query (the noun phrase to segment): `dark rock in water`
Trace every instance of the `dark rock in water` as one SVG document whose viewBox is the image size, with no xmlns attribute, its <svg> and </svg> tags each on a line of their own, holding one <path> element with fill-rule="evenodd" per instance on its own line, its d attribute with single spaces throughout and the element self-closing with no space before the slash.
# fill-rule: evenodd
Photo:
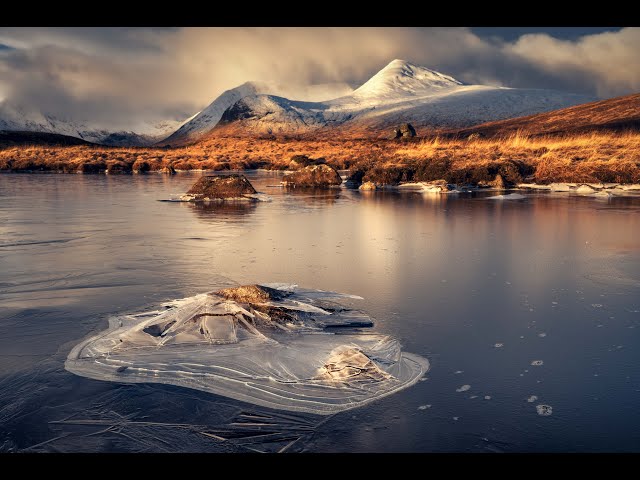
<svg viewBox="0 0 640 480">
<path fill-rule="evenodd" d="M 244 175 L 235 174 L 230 175 L 208 176 L 201 177 L 189 190 L 186 194 L 194 195 L 196 200 L 220 200 L 236 198 L 241 198 L 246 194 L 256 194 L 255 189 Z"/>
<path fill-rule="evenodd" d="M 346 180 L 346 185 L 349 187 L 356 188 L 360 186 L 362 184 L 364 175 L 365 175 L 365 171 L 361 170 L 355 170 L 350 173 Z"/>
<path fill-rule="evenodd" d="M 131 173 L 131 165 L 120 161 L 113 161 L 108 163 L 105 172 L 107 174 L 126 174 Z"/>
<path fill-rule="evenodd" d="M 139 174 L 146 173 L 150 170 L 150 166 L 148 162 L 144 161 L 135 161 L 132 167 L 132 170 L 134 174 Z"/>
<path fill-rule="evenodd" d="M 309 166 L 283 177 L 282 185 L 292 187 L 304 187 L 327 188 L 333 186 L 341 186 L 342 180 L 337 170 L 325 164 Z"/>
<path fill-rule="evenodd" d="M 176 174 L 176 172 L 174 168 L 170 165 L 167 165 L 160 170 L 161 173 L 166 174 L 172 175 Z"/>
<path fill-rule="evenodd" d="M 246 285 L 244 286 L 234 287 L 220 290 L 213 293 L 216 295 L 221 296 L 227 299 L 242 303 L 262 303 L 271 300 L 280 300 L 292 294 L 291 292 L 276 289 L 260 285 Z"/>
<path fill-rule="evenodd" d="M 402 123 L 398 128 L 394 129 L 394 133 L 392 138 L 396 139 L 399 138 L 410 138 L 416 136 L 416 132 L 414 128 L 411 124 L 407 123 Z"/>
<path fill-rule="evenodd" d="M 84 173 L 86 174 L 91 173 L 98 173 L 106 168 L 105 167 L 104 163 L 83 163 L 77 166 L 76 173 Z"/>
</svg>

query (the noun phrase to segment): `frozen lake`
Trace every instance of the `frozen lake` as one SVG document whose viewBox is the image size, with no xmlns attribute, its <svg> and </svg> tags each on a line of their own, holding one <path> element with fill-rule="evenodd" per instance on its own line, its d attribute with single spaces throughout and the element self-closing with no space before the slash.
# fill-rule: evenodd
<svg viewBox="0 0 640 480">
<path fill-rule="evenodd" d="M 201 173 L 141 176 L 0 174 L 0 451 L 393 451 L 526 451 L 640 451 L 640 216 L 640 198 L 598 198 L 547 192 L 524 194 L 524 200 L 489 201 L 486 194 L 435 195 L 412 192 L 363 192 L 348 190 L 288 193 L 279 188 L 279 173 L 247 172 L 255 188 L 271 197 L 271 202 L 206 207 L 157 201 L 187 190 Z M 346 303 L 374 317 L 376 332 L 394 335 L 405 350 L 427 358 L 432 367 L 422 382 L 364 407 L 325 417 L 273 410 L 199 391 L 159 384 L 119 384 L 78 377 L 63 369 L 67 353 L 83 338 L 106 328 L 108 317 L 231 285 L 258 282 L 280 282 L 362 296 Z"/>
</svg>

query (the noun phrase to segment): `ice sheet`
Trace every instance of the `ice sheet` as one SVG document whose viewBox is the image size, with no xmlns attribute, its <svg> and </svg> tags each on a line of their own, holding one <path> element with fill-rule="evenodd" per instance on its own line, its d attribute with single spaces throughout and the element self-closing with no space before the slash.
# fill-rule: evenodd
<svg viewBox="0 0 640 480">
<path fill-rule="evenodd" d="M 66 369 L 78 375 L 101 380 L 136 383 L 151 382 L 171 384 L 206 391 L 266 407 L 325 415 L 355 408 L 413 385 L 425 374 L 429 367 L 428 359 L 402 352 L 397 339 L 365 330 L 374 324 L 368 315 L 331 301 L 340 298 L 358 299 L 357 296 L 299 288 L 295 285 L 264 284 L 198 295 L 164 304 L 164 309 L 110 318 L 108 329 L 83 341 L 71 351 L 65 364 Z"/>
</svg>

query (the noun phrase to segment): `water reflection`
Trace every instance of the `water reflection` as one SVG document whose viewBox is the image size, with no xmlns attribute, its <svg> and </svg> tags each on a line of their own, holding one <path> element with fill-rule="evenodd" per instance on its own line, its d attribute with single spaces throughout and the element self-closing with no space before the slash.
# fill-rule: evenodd
<svg viewBox="0 0 640 480">
<path fill-rule="evenodd" d="M 197 217 L 206 220 L 236 220 L 241 217 L 250 215 L 254 213 L 260 202 L 196 202 L 194 203 L 188 203 L 188 207 L 195 213 Z"/>
</svg>

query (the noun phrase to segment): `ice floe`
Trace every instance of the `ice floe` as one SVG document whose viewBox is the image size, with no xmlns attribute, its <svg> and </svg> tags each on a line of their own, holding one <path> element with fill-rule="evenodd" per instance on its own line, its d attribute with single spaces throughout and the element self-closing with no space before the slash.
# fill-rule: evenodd
<svg viewBox="0 0 640 480">
<path fill-rule="evenodd" d="M 266 407 L 318 414 L 330 414 L 361 406 L 415 384 L 429 368 L 428 359 L 402 351 L 397 339 L 365 330 L 373 325 L 370 317 L 363 312 L 345 307 L 332 301 L 344 298 L 354 299 L 360 297 L 300 288 L 294 285 L 263 284 L 228 289 L 197 295 L 167 304 L 167 308 L 135 315 L 121 315 L 110 319 L 108 329 L 82 341 L 68 355 L 64 368 L 78 375 L 101 380 L 132 383 L 163 383 L 201 390 Z"/>
</svg>

